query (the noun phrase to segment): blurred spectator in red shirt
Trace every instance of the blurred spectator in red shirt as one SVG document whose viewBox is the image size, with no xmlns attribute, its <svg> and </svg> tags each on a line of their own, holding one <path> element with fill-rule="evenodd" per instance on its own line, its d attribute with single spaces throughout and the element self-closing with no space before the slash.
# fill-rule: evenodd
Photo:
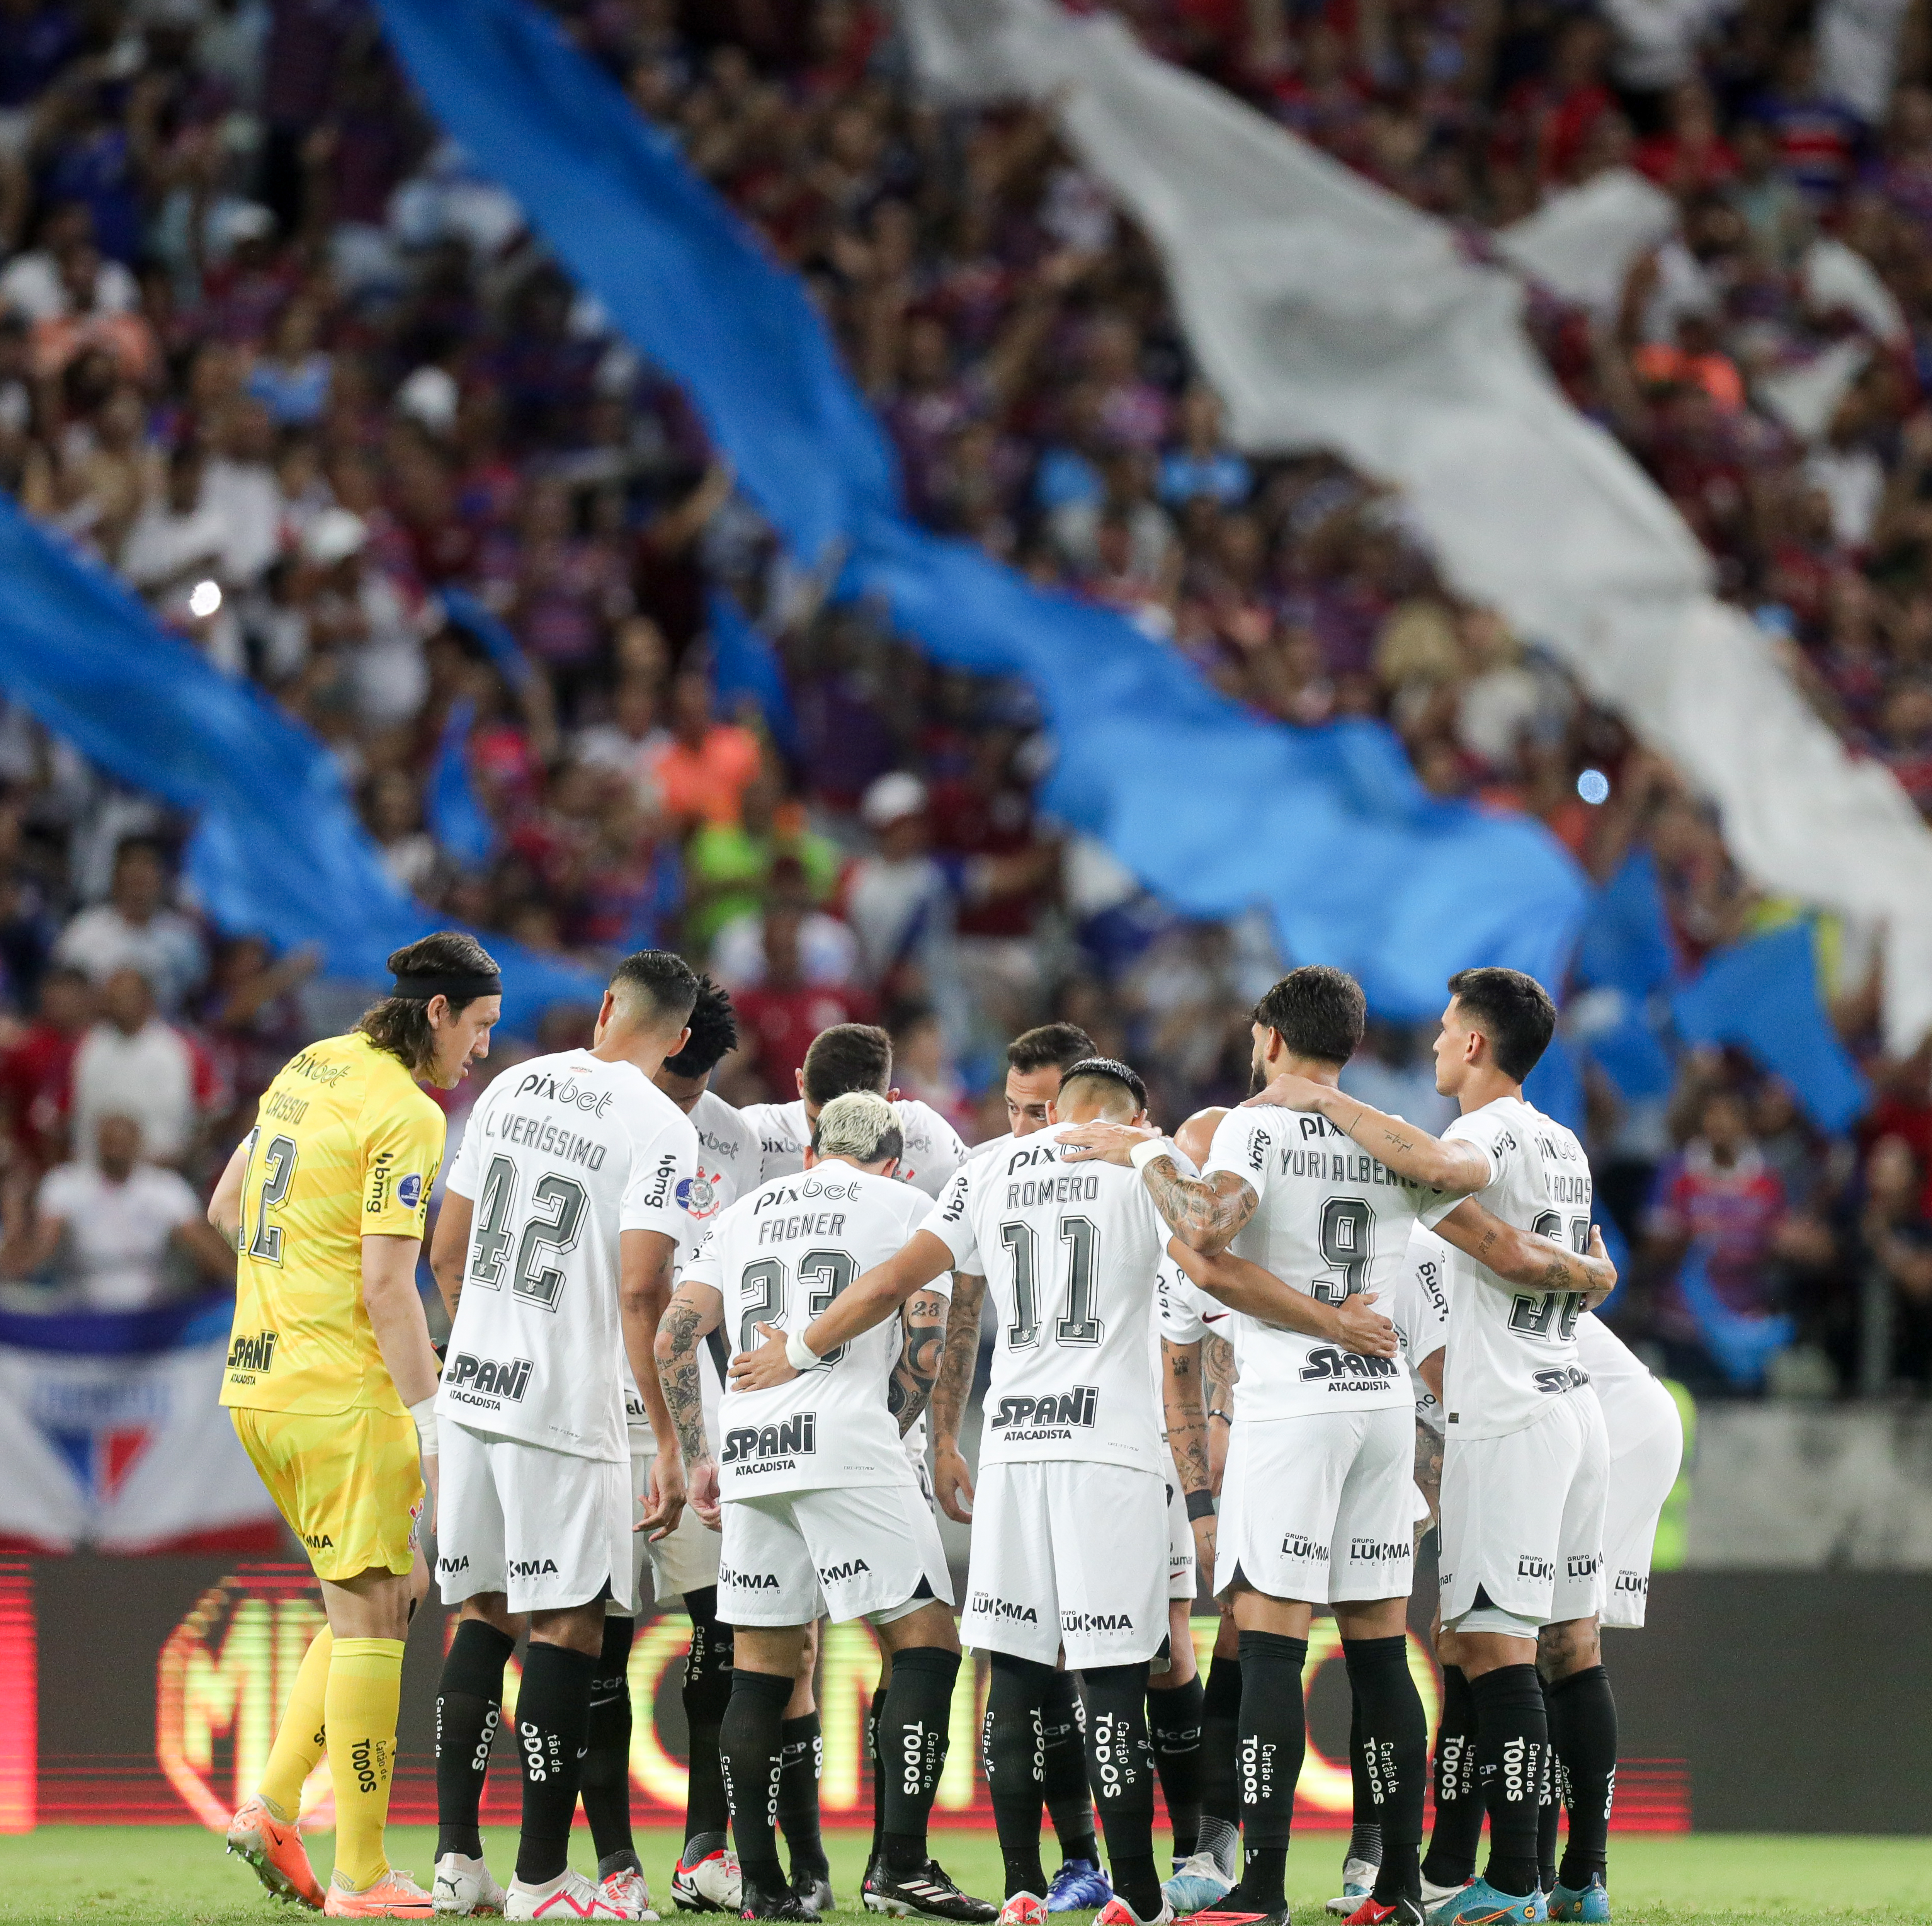
<svg viewBox="0 0 1932 1926">
<path fill-rule="evenodd" d="M 56 964 L 43 976 L 35 1018 L 0 1058 L 0 1094 L 13 1144 L 22 1160 L 34 1170 L 45 1170 L 60 1162 L 64 1154 L 71 1105 L 73 1060 L 92 1015 L 92 986 L 86 973 L 72 965 Z"/>
<path fill-rule="evenodd" d="M 771 908 L 763 920 L 763 980 L 754 987 L 735 992 L 733 998 L 744 1046 L 773 1100 L 788 1102 L 796 1088 L 796 1077 L 813 1038 L 824 1028 L 844 1023 L 872 1021 L 872 1000 L 862 992 L 845 986 L 808 982 L 800 953 L 804 915 L 796 903 Z"/>
<path fill-rule="evenodd" d="M 1720 1089 L 1705 1099 L 1697 1136 L 1660 1168 L 1646 1230 L 1654 1251 L 1673 1264 L 1694 1241 L 1703 1248 L 1716 1293 L 1732 1311 L 1759 1314 L 1768 1308 L 1777 1235 L 1787 1210 L 1785 1190 L 1750 1133 L 1748 1114 L 1741 1097 Z M 1689 1316 L 1681 1304 L 1671 1307 L 1682 1319 Z"/>
</svg>

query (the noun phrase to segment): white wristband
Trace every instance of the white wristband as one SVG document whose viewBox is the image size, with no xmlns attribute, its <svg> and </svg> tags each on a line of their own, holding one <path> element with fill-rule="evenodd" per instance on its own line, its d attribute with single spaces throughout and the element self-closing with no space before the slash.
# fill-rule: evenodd
<svg viewBox="0 0 1932 1926">
<path fill-rule="evenodd" d="M 802 1332 L 793 1332 L 788 1335 L 786 1344 L 786 1354 L 788 1361 L 796 1372 L 803 1373 L 814 1369 L 820 1360 L 818 1355 L 808 1348 Z"/>
<path fill-rule="evenodd" d="M 1145 1139 L 1136 1144 L 1130 1152 L 1130 1161 L 1136 1172 L 1144 1172 L 1150 1162 L 1157 1158 L 1173 1156 L 1175 1147 L 1168 1138 L 1160 1137 Z"/>
<path fill-rule="evenodd" d="M 435 1394 L 407 1408 L 417 1427 L 422 1456 L 433 1458 L 439 1455 L 439 1445 Z"/>
</svg>

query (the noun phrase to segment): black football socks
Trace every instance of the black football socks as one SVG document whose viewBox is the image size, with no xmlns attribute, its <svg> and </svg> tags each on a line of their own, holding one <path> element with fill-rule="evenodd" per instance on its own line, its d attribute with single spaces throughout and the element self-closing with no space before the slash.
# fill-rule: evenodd
<svg viewBox="0 0 1932 1926">
<path fill-rule="evenodd" d="M 1490 1825 L 1490 1850 L 1484 1877 L 1497 1892 L 1511 1897 L 1525 1897 L 1538 1890 L 1538 1832 L 1550 1740 L 1540 1682 L 1534 1664 L 1500 1666 L 1471 1682 L 1478 1716 L 1477 1755 L 1478 1780 Z"/>
<path fill-rule="evenodd" d="M 1379 1869 L 1372 1895 L 1379 1904 L 1390 1905 L 1402 1897 L 1420 1902 L 1420 1854 L 1428 1749 L 1426 1713 L 1408 1665 L 1406 1638 L 1396 1635 L 1372 1640 L 1342 1640 L 1358 1735 L 1356 1750 L 1380 1828 Z"/>
<path fill-rule="evenodd" d="M 1600 1664 L 1558 1681 L 1548 1689 L 1550 1738 L 1558 1758 L 1568 1821 L 1568 1834 L 1559 1877 L 1563 1886 L 1580 1889 L 1588 1885 L 1592 1875 L 1604 1878 L 1606 1871 L 1607 1829 L 1613 1798 L 1618 1737 L 1616 1707 L 1607 1672 Z"/>
<path fill-rule="evenodd" d="M 1306 1732 L 1303 1675 L 1308 1646 L 1306 1640 L 1255 1630 L 1238 1634 L 1243 1685 L 1236 1739 L 1246 1855 L 1240 1887 L 1241 1904 L 1256 1910 L 1278 1911 L 1285 1905 L 1284 1879 L 1295 1792 L 1305 1756 Z"/>
<path fill-rule="evenodd" d="M 803 1717 L 782 1720 L 781 1728 L 781 1771 L 776 1810 L 776 1820 L 789 1850 L 793 1883 L 828 1878 L 830 1870 L 821 1838 L 819 1791 L 823 1756 L 821 1724 L 816 1710 Z"/>
<path fill-rule="evenodd" d="M 1042 1795 L 1064 1860 L 1082 1859 L 1098 1865 L 1100 1858 L 1088 1781 L 1083 1709 L 1072 1673 L 1046 1668 L 1047 1677 L 1040 1706 Z"/>
<path fill-rule="evenodd" d="M 1370 1780 L 1367 1760 L 1364 1753 L 1360 1698 L 1352 1690 L 1349 1741 L 1352 1802 L 1352 1831 L 1346 1856 L 1348 1860 L 1378 1868 L 1382 1855 L 1382 1834 L 1375 1788 Z"/>
<path fill-rule="evenodd" d="M 631 1820 L 629 1756 L 632 1730 L 632 1712 L 627 1668 L 636 1622 L 629 1616 L 606 1615 L 603 1644 L 592 1684 L 587 1747 L 580 1770 L 580 1796 L 598 1858 L 599 1880 L 619 1870 L 643 1870 L 634 1849 Z"/>
<path fill-rule="evenodd" d="M 988 1691 L 982 1732 L 982 1756 L 1004 1870 L 1004 1898 L 1024 1894 L 1044 1899 L 1048 1882 L 1040 1858 L 1042 1757 L 1041 1706 L 1054 1674 L 1051 1667 L 997 1651 L 991 1653 Z"/>
<path fill-rule="evenodd" d="M 578 1798 L 581 1765 L 588 1738 L 592 1684 L 600 1664 L 598 1656 L 532 1640 L 526 1648 L 516 1713 L 516 1733 L 524 1768 L 522 1820 L 517 1862 L 517 1878 L 526 1885 L 544 1884 L 556 1879 L 567 1868 L 569 1832 Z"/>
<path fill-rule="evenodd" d="M 791 1677 L 736 1669 L 720 1731 L 719 1756 L 743 1880 L 764 1894 L 782 1892 L 786 1885 L 778 1857 L 776 1830 L 780 1776 L 783 1713 L 796 1682 Z"/>
<path fill-rule="evenodd" d="M 492 1742 L 500 1721 L 504 1669 L 514 1648 L 514 1641 L 480 1618 L 460 1619 L 443 1663 L 439 1687 L 436 1732 L 436 1768 L 438 1816 L 437 1858 L 451 1852 L 473 1858 L 482 1856 L 478 1817 Z"/>
<path fill-rule="evenodd" d="M 1476 1774 L 1476 1702 L 1469 1681 L 1460 1666 L 1443 1665 L 1443 1698 L 1434 1760 L 1435 1819 L 1429 1849 L 1423 1863 L 1423 1875 L 1433 1886 L 1458 1888 L 1473 1876 L 1484 1825 L 1484 1805 Z"/>
<path fill-rule="evenodd" d="M 1161 1883 L 1153 1852 L 1155 1772 L 1147 1716 L 1148 1664 L 1142 1662 L 1082 1670 L 1079 1680 L 1086 1708 L 1088 1768 L 1091 1789 L 1101 1814 L 1107 1846 L 1109 1875 L 1115 1892 L 1140 1918 L 1150 1919 L 1162 1907 Z"/>
<path fill-rule="evenodd" d="M 1236 1764 L 1237 1735 L 1242 1686 L 1242 1672 L 1239 1658 L 1216 1652 L 1213 1657 L 1204 1692 L 1202 1726 L 1202 1820 L 1196 1850 L 1213 1850 L 1222 1875 L 1232 1880 L 1238 1874 L 1240 1806 Z"/>
<path fill-rule="evenodd" d="M 716 1587 L 696 1588 L 683 1596 L 692 1628 L 681 1692 L 688 1734 L 688 1770 L 684 1863 L 691 1864 L 726 1846 L 730 1810 L 721 1765 L 721 1728 L 732 1691 L 734 1644 L 731 1628 L 717 1621 Z"/>
<path fill-rule="evenodd" d="M 892 1676 L 878 1726 L 880 1754 L 886 1769 L 882 1849 L 888 1871 L 902 1876 L 922 1870 L 929 1857 L 927 1837 L 931 1811 L 949 1749 L 952 1696 L 961 1661 L 959 1652 L 938 1647 L 913 1647 L 894 1652 Z"/>
<path fill-rule="evenodd" d="M 872 1799 L 872 1837 L 867 1863 L 868 1868 L 880 1859 L 882 1853 L 884 1816 L 885 1766 L 879 1748 L 880 1724 L 888 1687 L 883 1683 L 875 1688 L 869 1700 L 866 1731 L 866 1753 L 871 1770 Z"/>
<path fill-rule="evenodd" d="M 1198 1676 L 1183 1684 L 1166 1688 L 1150 1684 L 1146 1696 L 1148 1723 L 1156 1766 L 1172 1828 L 1174 1858 L 1184 1860 L 1197 1849 L 1202 1810 L 1202 1752 L 1204 1688 Z"/>
</svg>

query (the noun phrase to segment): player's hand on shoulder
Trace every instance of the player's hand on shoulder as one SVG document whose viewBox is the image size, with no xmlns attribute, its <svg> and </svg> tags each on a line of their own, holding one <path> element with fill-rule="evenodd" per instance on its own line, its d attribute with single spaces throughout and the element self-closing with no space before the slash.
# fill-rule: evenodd
<svg viewBox="0 0 1932 1926">
<path fill-rule="evenodd" d="M 1333 1094 L 1332 1088 L 1287 1072 L 1278 1072 L 1261 1091 L 1244 1100 L 1240 1107 L 1271 1106 L 1301 1112 L 1318 1111 L 1325 1096 Z"/>
<path fill-rule="evenodd" d="M 734 1356 L 728 1367 L 728 1391 L 757 1390 L 775 1388 L 789 1382 L 800 1375 L 792 1366 L 787 1355 L 787 1340 L 784 1334 L 762 1322 L 754 1327 L 767 1340 L 756 1350 L 740 1352 Z"/>
<path fill-rule="evenodd" d="M 974 1486 L 966 1460 L 956 1447 L 935 1446 L 934 1460 L 934 1483 L 938 1501 L 946 1517 L 964 1525 L 971 1523 Z"/>
<path fill-rule="evenodd" d="M 1131 1152 L 1142 1142 L 1160 1140 L 1164 1133 L 1155 1130 L 1096 1120 L 1068 1131 L 1060 1140 L 1066 1148 L 1065 1161 L 1106 1161 L 1131 1168 Z"/>
<path fill-rule="evenodd" d="M 691 1508 L 706 1528 L 717 1532 L 722 1528 L 722 1509 L 719 1496 L 719 1469 L 716 1460 L 708 1457 L 692 1468 L 689 1476 L 688 1498 Z"/>
<path fill-rule="evenodd" d="M 1378 1300 L 1375 1293 L 1351 1294 L 1335 1310 L 1339 1340 L 1346 1349 L 1363 1355 L 1391 1357 L 1396 1354 L 1398 1343 L 1396 1328 L 1390 1320 L 1371 1308 Z"/>
</svg>

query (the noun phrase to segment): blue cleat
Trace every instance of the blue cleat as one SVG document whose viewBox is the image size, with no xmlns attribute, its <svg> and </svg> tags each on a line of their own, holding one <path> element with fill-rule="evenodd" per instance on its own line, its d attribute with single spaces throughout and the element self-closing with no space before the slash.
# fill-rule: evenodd
<svg viewBox="0 0 1932 1926">
<path fill-rule="evenodd" d="M 1586 1886 L 1576 1889 L 1558 1882 L 1548 1897 L 1548 1918 L 1552 1921 L 1588 1922 L 1586 1926 L 1603 1926 L 1612 1918 L 1606 1890 L 1600 1878 L 1593 1874 Z"/>
<path fill-rule="evenodd" d="M 1103 1909 L 1114 1897 L 1111 1885 L 1098 1862 L 1072 1858 L 1065 1862 L 1051 1882 L 1046 1904 L 1048 1913 Z"/>
<path fill-rule="evenodd" d="M 1173 1875 L 1163 1883 L 1162 1892 L 1176 1920 L 1213 1909 L 1232 1890 L 1234 1882 L 1224 1876 L 1212 1852 L 1198 1852 L 1177 1864 Z"/>
<path fill-rule="evenodd" d="M 1427 1915 L 1428 1926 L 1532 1926 L 1551 1917 L 1540 1892 L 1520 1897 L 1501 1894 L 1480 1877 L 1469 1882 Z"/>
</svg>

